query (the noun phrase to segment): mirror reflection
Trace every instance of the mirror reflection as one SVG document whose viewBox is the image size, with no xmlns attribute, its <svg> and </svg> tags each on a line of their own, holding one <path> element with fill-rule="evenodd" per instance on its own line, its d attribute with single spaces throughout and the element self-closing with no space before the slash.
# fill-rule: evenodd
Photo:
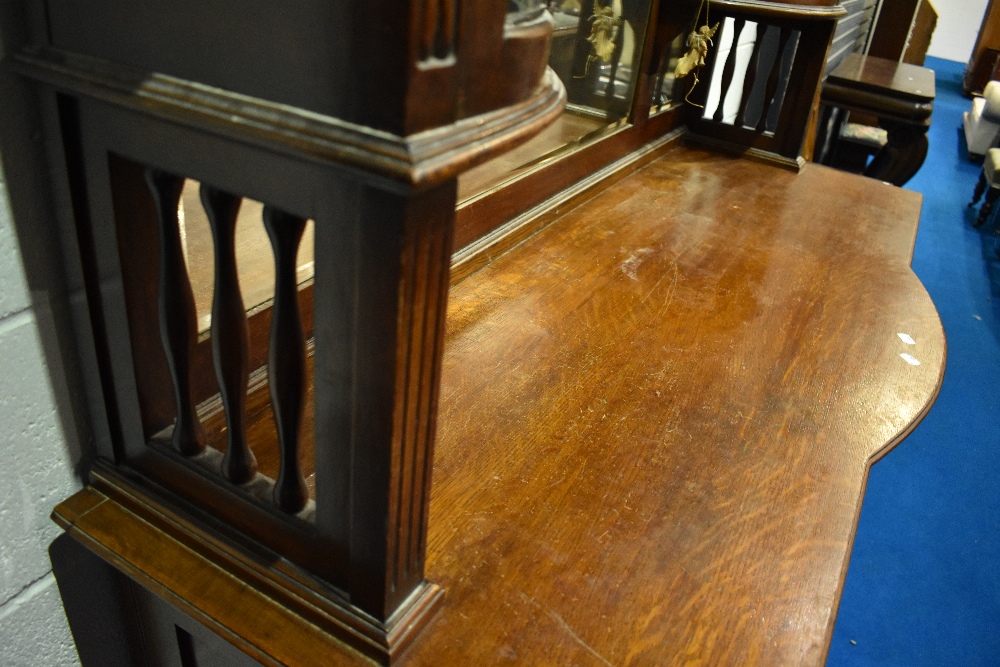
<svg viewBox="0 0 1000 667">
<path fill-rule="evenodd" d="M 506 24 L 516 24 L 533 20 L 545 9 L 546 4 L 545 0 L 507 0 L 507 9 Z"/>
<path fill-rule="evenodd" d="M 693 83 L 693 78 L 676 78 L 677 65 L 687 49 L 687 35 L 679 34 L 672 41 L 661 57 L 660 66 L 657 70 L 652 87 L 651 113 L 656 113 L 669 108 L 682 102 L 690 91 Z"/>
<path fill-rule="evenodd" d="M 650 0 L 557 0 L 549 7 L 558 27 L 553 39 L 550 65 L 560 76 L 567 88 L 568 100 L 574 112 L 613 122 L 625 118 L 630 108 L 635 79 L 633 73 L 638 71 L 643 39 L 648 21 Z"/>
<path fill-rule="evenodd" d="M 565 113 L 551 126 L 526 144 L 462 175 L 459 180 L 459 202 L 470 199 L 576 147 L 599 137 L 626 121 L 632 105 L 643 46 L 649 20 L 650 0 L 548 0 L 547 4 L 534 0 L 508 0 L 508 22 L 547 8 L 554 20 L 549 65 L 561 79 L 567 91 L 568 101 Z"/>
</svg>

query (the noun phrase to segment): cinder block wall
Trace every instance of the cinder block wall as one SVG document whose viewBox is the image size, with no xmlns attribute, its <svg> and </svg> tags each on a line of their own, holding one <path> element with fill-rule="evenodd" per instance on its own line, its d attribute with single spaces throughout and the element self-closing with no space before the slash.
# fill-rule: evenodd
<svg viewBox="0 0 1000 667">
<path fill-rule="evenodd" d="M 35 307 L 26 281 L 5 180 L 0 173 L 0 601 L 0 665 L 7 667 L 59 667 L 79 664 L 52 573 L 47 548 L 59 531 L 49 518 L 52 508 L 79 488 L 72 457 L 62 425 L 50 371 L 61 377 L 63 369 L 50 369 L 41 343 L 39 319 L 47 317 L 45 302 Z"/>
</svg>

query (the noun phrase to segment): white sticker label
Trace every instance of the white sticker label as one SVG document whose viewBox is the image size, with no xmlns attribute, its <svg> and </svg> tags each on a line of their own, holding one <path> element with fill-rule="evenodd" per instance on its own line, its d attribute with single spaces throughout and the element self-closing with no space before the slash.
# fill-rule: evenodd
<svg viewBox="0 0 1000 667">
<path fill-rule="evenodd" d="M 913 366 L 917 366 L 922 365 L 920 361 L 911 355 L 907 353 L 901 353 L 900 355 L 902 359 L 903 359 L 909 364 Z"/>
<path fill-rule="evenodd" d="M 898 337 L 907 345 L 915 345 L 915 340 L 909 335 L 905 333 L 897 333 Z"/>
</svg>

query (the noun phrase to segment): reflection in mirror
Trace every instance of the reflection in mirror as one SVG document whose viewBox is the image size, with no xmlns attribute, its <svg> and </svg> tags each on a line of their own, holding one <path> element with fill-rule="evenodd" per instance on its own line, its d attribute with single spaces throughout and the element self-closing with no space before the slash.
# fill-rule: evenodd
<svg viewBox="0 0 1000 667">
<path fill-rule="evenodd" d="M 708 5 L 702 0 L 672 0 L 668 2 L 662 2 L 654 33 L 654 42 L 651 49 L 653 68 L 656 72 L 651 90 L 651 114 L 681 103 L 693 90 L 696 79 L 696 72 L 676 77 L 676 73 L 679 62 L 692 45 L 692 33 L 700 23 L 706 23 L 708 19 L 705 13 Z"/>
<path fill-rule="evenodd" d="M 545 8 L 545 0 L 508 0 L 506 21 L 507 25 L 524 23 L 534 21 L 541 13 Z"/>
<path fill-rule="evenodd" d="M 548 0 L 547 4 L 539 4 L 539 0 L 509 0 L 507 23 L 526 20 L 541 8 L 549 10 L 554 22 L 549 64 L 562 81 L 569 95 L 566 111 L 553 125 L 522 146 L 462 175 L 459 180 L 459 202 L 465 201 L 577 147 L 602 136 L 626 120 L 631 108 L 650 11 L 650 0 Z"/>
<path fill-rule="evenodd" d="M 670 108 L 682 102 L 690 89 L 693 78 L 675 79 L 675 73 L 678 63 L 686 50 L 687 35 L 681 34 L 674 38 L 662 57 L 661 65 L 655 76 L 652 91 L 651 113 L 656 113 Z"/>
<path fill-rule="evenodd" d="M 630 107 L 635 80 L 633 74 L 638 71 L 643 39 L 648 21 L 650 2 L 646 0 L 556 0 L 557 4 L 550 8 L 557 19 L 574 29 L 569 41 L 573 53 L 558 54 L 558 46 L 553 38 L 553 57 L 549 62 L 566 84 L 570 104 L 580 112 L 612 122 L 626 118 Z"/>
<path fill-rule="evenodd" d="M 185 183 L 179 207 L 179 222 L 182 244 L 197 311 L 199 336 L 207 336 L 211 323 L 212 300 L 214 289 L 214 247 L 211 229 L 200 198 L 198 182 L 189 178 Z M 250 315 L 271 304 L 274 294 L 274 261 L 270 242 L 262 222 L 263 203 L 245 197 L 240 207 L 236 228 L 236 258 L 240 287 L 245 307 Z M 297 257 L 297 280 L 300 287 L 313 277 L 313 222 L 308 221 Z"/>
</svg>

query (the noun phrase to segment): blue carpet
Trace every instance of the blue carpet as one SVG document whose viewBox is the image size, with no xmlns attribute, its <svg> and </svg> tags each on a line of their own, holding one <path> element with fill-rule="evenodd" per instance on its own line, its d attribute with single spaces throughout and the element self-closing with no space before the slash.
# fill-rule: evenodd
<svg viewBox="0 0 1000 667">
<path fill-rule="evenodd" d="M 996 421 L 1000 397 L 1000 263 L 993 251 L 998 238 L 988 229 L 971 229 L 973 211 L 966 208 L 981 167 L 968 161 L 957 129 L 971 102 L 960 94 L 964 64 L 929 57 L 926 64 L 937 73 L 937 95 L 929 137 L 930 148 L 926 163 L 906 187 L 925 195 L 913 266 L 938 308 L 948 340 L 947 370 L 938 402 L 911 436 L 872 468 L 827 665 L 832 667 L 866 665 L 918 667 L 1000 665 L 1000 430 Z"/>
</svg>

